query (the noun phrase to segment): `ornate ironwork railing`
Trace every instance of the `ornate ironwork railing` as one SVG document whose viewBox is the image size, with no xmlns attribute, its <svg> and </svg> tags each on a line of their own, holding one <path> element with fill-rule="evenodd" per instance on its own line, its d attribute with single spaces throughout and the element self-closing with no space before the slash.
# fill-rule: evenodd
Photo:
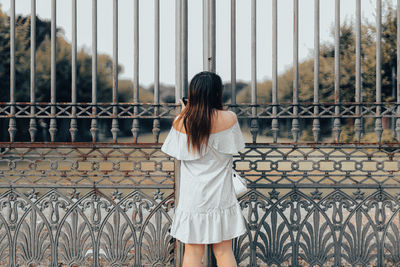
<svg viewBox="0 0 400 267">
<path fill-rule="evenodd" d="M 0 231 L 0 266 L 180 266 L 183 245 L 170 237 L 169 230 L 179 179 L 179 163 L 160 151 L 161 121 L 174 118 L 179 98 L 187 94 L 188 72 L 188 0 L 176 0 L 175 103 L 161 103 L 159 74 L 160 16 L 159 0 L 154 0 L 154 103 L 140 103 L 139 96 L 139 0 L 134 0 L 133 18 L 134 60 L 133 95 L 131 103 L 118 103 L 118 0 L 113 0 L 112 101 L 105 103 L 98 102 L 97 21 L 97 0 L 92 0 L 92 83 L 90 103 L 79 103 L 77 81 L 77 0 L 72 0 L 71 102 L 59 102 L 56 96 L 56 37 L 56 0 L 51 0 L 51 56 L 50 101 L 45 103 L 37 101 L 36 67 L 36 0 L 31 0 L 30 29 L 30 102 L 18 102 L 16 96 L 16 31 L 15 0 L 10 0 L 9 23 L 10 53 L 10 97 L 8 102 L 0 102 Z M 340 21 L 340 0 L 335 0 L 334 85 L 332 103 L 320 102 L 320 0 L 314 0 L 314 83 L 312 103 L 299 102 L 299 0 L 293 0 L 293 100 L 289 103 L 278 103 L 278 0 L 272 0 L 272 86 L 270 103 L 261 103 L 257 98 L 257 0 L 251 0 L 251 62 L 250 103 L 236 103 L 236 0 L 231 0 L 231 102 L 226 107 L 236 112 L 243 127 L 250 131 L 253 140 L 235 158 L 235 168 L 248 180 L 250 190 L 239 199 L 247 224 L 247 233 L 234 240 L 234 252 L 240 266 L 400 266 L 400 147 L 398 142 L 400 135 L 400 60 L 395 67 L 398 76 L 393 77 L 393 98 L 382 101 L 382 0 L 376 0 L 376 102 L 363 102 L 361 59 L 361 0 L 355 0 L 355 45 L 354 102 L 341 102 Z M 203 69 L 216 72 L 216 0 L 203 0 Z M 153 143 L 137 143 L 143 120 L 152 122 Z M 129 124 L 134 142 L 122 143 L 118 138 L 125 121 Z M 363 124 L 367 120 L 375 137 L 363 142 Z M 354 137 L 350 143 L 340 143 L 345 124 Z M 257 142 L 262 134 L 263 125 L 268 125 L 270 143 Z M 104 127 L 113 138 L 107 143 L 98 135 Z M 309 140 L 300 139 L 305 127 L 311 132 Z M 47 136 L 42 142 L 37 138 L 40 126 Z M 89 142 L 76 142 L 84 130 Z M 214 266 L 214 259 L 206 256 L 204 265 Z M 397 5 L 397 28 L 400 29 L 400 9 Z M 390 131 L 390 138 L 383 139 L 384 127 Z M 400 52 L 400 33 L 398 29 L 396 47 Z M 390 120 L 393 127 L 384 126 Z M 289 133 L 284 137 L 283 128 Z M 334 138 L 326 138 L 327 132 Z M 78 122 L 85 126 L 79 129 Z"/>
<path fill-rule="evenodd" d="M 240 198 L 240 203 L 247 221 L 248 233 L 234 241 L 235 254 L 240 266 L 315 266 L 396 266 L 400 261 L 400 195 L 399 191 L 400 181 L 400 149 L 397 143 L 390 145 L 292 145 L 250 144 L 236 157 L 235 168 L 249 180 L 250 191 Z"/>
<path fill-rule="evenodd" d="M 0 160 L 0 266 L 128 266 L 175 266 L 175 242 L 169 234 L 169 230 L 174 204 L 174 178 L 175 173 L 174 160 L 163 154 L 158 145 L 144 146 L 98 144 L 94 146 L 85 144 L 63 145 L 45 145 L 31 146 L 24 144 L 9 146 L 1 144 Z"/>
<path fill-rule="evenodd" d="M 109 119 L 113 114 L 113 107 L 118 107 L 116 118 L 119 119 L 173 119 L 175 115 L 177 105 L 165 103 L 160 104 L 146 103 L 119 103 L 114 105 L 109 103 L 99 103 L 95 104 L 87 103 L 57 103 L 53 104 L 45 103 L 24 103 L 18 102 L 14 104 L 0 102 L 0 118 L 8 118 L 13 117 L 17 119 L 49 119 L 54 116 L 61 119 L 70 119 L 73 117 L 77 119 L 88 119 L 92 118 L 103 119 Z M 332 103 L 301 103 L 297 104 L 287 103 L 274 104 L 270 103 L 250 105 L 252 104 L 243 104 L 227 105 L 226 108 L 231 109 L 235 109 L 239 118 L 254 118 L 251 112 L 252 106 L 257 107 L 256 119 L 293 119 L 294 115 L 294 109 L 298 108 L 297 115 L 302 119 L 312 119 L 319 118 L 321 119 L 338 117 L 343 119 L 350 118 L 399 118 L 398 109 L 400 104 L 391 102 L 384 103 L 342 103 L 338 104 Z M 56 108 L 55 115 L 50 114 L 53 106 Z M 37 111 L 32 115 L 30 111 L 32 107 Z M 94 107 L 98 110 L 96 114 L 91 113 Z M 377 108 L 381 108 L 381 114 L 376 113 Z M 336 107 L 339 107 L 339 113 L 335 114 Z M 318 108 L 318 113 L 313 112 L 315 108 Z M 15 109 L 14 113 L 10 112 L 13 107 Z M 75 115 L 72 112 L 74 109 Z M 276 114 L 273 113 L 276 109 Z"/>
</svg>

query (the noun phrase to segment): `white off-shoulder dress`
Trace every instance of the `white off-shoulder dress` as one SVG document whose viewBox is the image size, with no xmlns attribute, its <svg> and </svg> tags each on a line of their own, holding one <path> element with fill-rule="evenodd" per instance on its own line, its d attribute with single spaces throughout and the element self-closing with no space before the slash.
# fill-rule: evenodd
<svg viewBox="0 0 400 267">
<path fill-rule="evenodd" d="M 203 146 L 201 153 L 192 154 L 191 148 L 187 150 L 187 138 L 186 134 L 178 131 L 172 127 L 161 149 L 165 153 L 181 161 L 180 176 L 179 201 L 175 209 L 170 234 L 177 239 L 184 243 L 199 244 L 211 244 L 238 237 L 246 232 L 245 222 L 237 199 L 234 190 L 232 180 L 232 155 L 244 148 L 244 141 L 239 125 L 237 121 L 232 127 L 217 133 L 212 133 L 209 138 L 208 146 Z"/>
</svg>

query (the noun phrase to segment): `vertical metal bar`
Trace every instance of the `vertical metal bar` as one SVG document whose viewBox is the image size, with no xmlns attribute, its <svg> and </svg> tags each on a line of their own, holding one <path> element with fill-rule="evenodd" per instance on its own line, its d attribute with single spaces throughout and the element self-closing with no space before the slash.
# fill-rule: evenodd
<svg viewBox="0 0 400 267">
<path fill-rule="evenodd" d="M 188 13 L 188 0 L 182 0 L 181 9 L 182 14 L 181 17 L 181 35 L 181 54 L 182 52 L 181 58 L 182 62 L 181 64 L 182 82 L 181 80 L 182 88 L 182 96 L 187 96 L 188 80 Z"/>
<path fill-rule="evenodd" d="M 208 33 L 209 28 L 209 24 L 208 7 L 209 0 L 203 0 L 203 5 L 202 9 L 203 17 L 203 70 L 208 70 L 208 58 L 209 56 L 208 45 L 209 47 L 208 43 L 209 31 Z"/>
<path fill-rule="evenodd" d="M 251 3 L 251 95 L 252 115 L 251 126 L 250 131 L 252 135 L 253 142 L 255 144 L 259 128 L 258 125 L 256 103 L 257 105 L 257 73 L 256 50 L 256 10 L 256 0 L 252 0 Z"/>
<path fill-rule="evenodd" d="M 97 0 L 92 0 L 92 114 L 91 127 L 90 131 L 92 136 L 92 142 L 96 142 L 98 133 L 97 120 L 97 106 L 96 108 L 97 102 Z"/>
<path fill-rule="evenodd" d="M 256 22 L 256 0 L 252 0 L 251 5 L 251 102 L 253 105 L 257 103 L 257 97 L 256 93 L 257 87 L 257 72 L 256 66 L 257 68 L 256 53 Z"/>
<path fill-rule="evenodd" d="M 396 87 L 397 91 L 397 111 L 396 130 L 397 140 L 400 140 L 400 0 L 397 0 L 397 38 L 396 42 L 397 50 L 397 83 Z"/>
<path fill-rule="evenodd" d="M 134 71 L 133 92 L 134 112 L 134 116 L 136 117 L 138 113 L 139 95 L 139 39 L 139 0 L 135 0 L 134 3 L 134 59 Z M 131 130 L 133 137 L 133 142 L 137 144 L 139 132 L 139 119 L 135 118 L 134 117 Z"/>
<path fill-rule="evenodd" d="M 118 0 L 114 0 L 113 3 L 113 77 L 112 100 L 113 106 L 112 125 L 111 130 L 113 138 L 113 142 L 117 142 L 117 135 L 119 131 L 118 121 L 117 117 L 118 117 L 118 65 Z"/>
<path fill-rule="evenodd" d="M 210 264 L 210 260 L 209 253 L 210 255 L 209 245 L 206 245 L 206 250 L 205 248 L 204 253 L 202 259 L 202 266 L 207 267 L 212 267 L 211 262 Z M 177 265 L 175 266 L 179 266 L 181 265 Z"/>
<path fill-rule="evenodd" d="M 232 105 L 236 105 L 236 0 L 231 0 L 231 103 Z"/>
<path fill-rule="evenodd" d="M 30 44 L 31 53 L 30 72 L 30 97 L 31 107 L 30 111 L 31 115 L 29 130 L 31 142 L 34 142 L 37 130 L 37 125 L 35 117 L 35 102 L 36 80 L 36 70 L 35 72 L 36 66 L 36 0 L 31 0 L 31 26 L 30 39 L 31 37 Z"/>
<path fill-rule="evenodd" d="M 361 0 L 356 0 L 356 89 L 355 93 L 356 111 L 356 117 L 354 125 L 355 131 L 357 141 L 360 142 L 361 138 L 362 131 L 361 116 L 361 93 L 362 95 L 361 88 Z"/>
<path fill-rule="evenodd" d="M 382 37 L 382 0 L 376 0 L 376 12 L 377 10 L 376 19 L 377 38 L 376 47 L 376 105 L 377 103 L 376 110 L 375 130 L 377 137 L 377 142 L 381 142 L 382 132 L 383 132 L 382 123 L 381 112 L 382 90 L 382 77 L 381 73 L 382 61 L 382 55 L 381 51 Z"/>
<path fill-rule="evenodd" d="M 160 129 L 160 122 L 158 118 L 159 109 L 158 104 L 159 106 L 159 68 L 160 70 L 159 63 L 160 63 L 159 56 L 159 48 L 160 42 L 159 38 L 160 34 L 159 27 L 159 16 L 160 18 L 159 7 L 160 3 L 159 0 L 154 0 L 154 17 L 155 21 L 154 30 L 154 102 L 155 106 L 154 111 L 155 118 L 153 122 L 153 132 L 154 142 L 158 144 Z"/>
<path fill-rule="evenodd" d="M 319 82 L 320 62 L 320 58 L 319 60 L 320 54 L 320 0 L 314 0 L 314 110 L 313 129 L 312 129 L 315 142 L 319 142 L 320 136 L 320 121 L 318 116 L 319 112 L 319 106 L 318 108 L 319 100 L 319 88 L 320 80 Z"/>
<path fill-rule="evenodd" d="M 175 103 L 179 103 L 181 96 L 181 82 L 180 84 L 181 78 L 181 59 L 180 61 L 181 45 L 180 39 L 181 33 L 181 0 L 175 0 Z M 180 167 L 181 161 L 175 160 L 174 168 L 175 170 L 175 181 L 174 194 L 176 202 L 179 200 L 180 176 Z M 183 255 L 184 247 L 182 242 L 176 242 L 176 266 L 180 266 L 183 261 Z M 179 109 L 179 105 L 177 111 L 177 113 Z"/>
<path fill-rule="evenodd" d="M 55 135 L 57 130 L 56 117 L 56 0 L 52 0 L 51 11 L 51 115 L 49 131 L 51 140 L 51 142 L 55 142 Z"/>
<path fill-rule="evenodd" d="M 14 138 L 17 130 L 16 126 L 15 111 L 15 80 L 16 82 L 15 75 L 15 0 L 11 0 L 10 7 L 10 92 L 11 116 L 9 120 L 9 126 L 8 130 L 9 134 L 10 142 L 14 142 Z"/>
<path fill-rule="evenodd" d="M 335 79 L 334 90 L 335 112 L 335 117 L 333 127 L 334 138 L 336 142 L 339 142 L 341 130 L 340 111 L 340 0 L 336 0 L 335 5 L 335 73 L 334 75 Z"/>
<path fill-rule="evenodd" d="M 293 113 L 292 128 L 291 130 L 294 142 L 297 142 L 298 140 L 300 130 L 299 126 L 298 113 L 298 94 L 299 82 L 298 59 L 298 43 L 299 39 L 298 30 L 298 16 L 299 12 L 298 5 L 298 0 L 293 0 L 294 15 L 294 19 L 293 42 L 293 61 L 294 71 L 293 76 L 294 74 L 293 85 Z"/>
<path fill-rule="evenodd" d="M 208 52 L 209 50 L 209 55 L 208 60 L 209 66 L 208 70 L 214 72 L 216 71 L 216 1 L 214 0 L 209 0 L 209 11 L 208 15 L 209 21 L 209 47 Z"/>
<path fill-rule="evenodd" d="M 396 99 L 396 70 L 395 65 L 392 65 L 391 71 L 392 77 L 391 81 L 392 89 L 392 98 L 395 99 Z M 396 120 L 395 117 L 391 117 L 393 118 L 390 118 L 391 126 L 390 126 L 393 133 L 393 137 L 396 138 L 395 124 Z M 396 111 L 393 111 L 393 113 L 394 115 Z"/>
<path fill-rule="evenodd" d="M 77 70 L 76 71 L 77 65 L 77 8 L 76 4 L 77 4 L 76 0 L 72 0 L 72 51 L 71 74 L 72 72 L 71 79 L 71 92 L 72 112 L 72 116 L 70 124 L 70 129 L 71 141 L 74 142 L 76 137 L 76 132 L 78 131 L 77 126 L 76 112 L 77 96 L 76 80 Z"/>
<path fill-rule="evenodd" d="M 180 171 L 181 161 L 175 159 L 174 162 L 175 178 L 174 189 L 175 203 L 175 207 L 179 202 L 179 198 L 180 178 Z M 175 259 L 175 266 L 182 266 L 184 249 L 184 244 L 178 240 L 176 240 L 175 243 L 175 249 L 174 253 Z"/>
<path fill-rule="evenodd" d="M 271 125 L 273 137 L 273 142 L 277 142 L 279 131 L 279 126 L 277 117 L 278 93 L 278 70 L 277 72 L 278 49 L 277 42 L 278 44 L 277 31 L 277 0 L 273 0 L 272 3 L 272 105 L 273 103 L 272 111 L 273 117 Z"/>
<path fill-rule="evenodd" d="M 180 40 L 181 36 L 181 0 L 176 0 L 175 3 L 175 102 L 179 104 L 179 100 L 182 96 L 181 95 L 182 92 L 181 85 L 181 44 Z"/>
<path fill-rule="evenodd" d="M 202 266 L 213 267 L 217 267 L 217 264 L 215 256 L 213 252 L 212 245 L 210 244 L 208 244 L 206 250 L 206 252 L 208 257 L 206 259 L 205 257 L 204 265 Z"/>
</svg>

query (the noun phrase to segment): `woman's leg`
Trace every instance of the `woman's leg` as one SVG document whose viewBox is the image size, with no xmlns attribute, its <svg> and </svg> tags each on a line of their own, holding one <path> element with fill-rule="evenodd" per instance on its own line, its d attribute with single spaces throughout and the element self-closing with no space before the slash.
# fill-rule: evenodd
<svg viewBox="0 0 400 267">
<path fill-rule="evenodd" d="M 237 265 L 232 249 L 232 239 L 230 240 L 225 240 L 219 243 L 217 243 L 213 244 L 213 251 L 216 258 L 218 267 L 237 267 Z"/>
<path fill-rule="evenodd" d="M 183 261 L 182 267 L 201 267 L 202 265 L 202 259 L 204 252 L 205 248 L 205 244 L 185 244 L 185 247 Z"/>
</svg>

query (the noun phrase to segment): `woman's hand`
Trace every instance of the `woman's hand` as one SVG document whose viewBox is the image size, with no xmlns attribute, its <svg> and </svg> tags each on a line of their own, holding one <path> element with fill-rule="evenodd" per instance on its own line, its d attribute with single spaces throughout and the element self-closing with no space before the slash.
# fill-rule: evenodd
<svg viewBox="0 0 400 267">
<path fill-rule="evenodd" d="M 186 107 L 183 101 L 181 100 L 183 99 L 179 99 L 179 101 L 181 105 L 181 110 L 182 110 Z"/>
</svg>

